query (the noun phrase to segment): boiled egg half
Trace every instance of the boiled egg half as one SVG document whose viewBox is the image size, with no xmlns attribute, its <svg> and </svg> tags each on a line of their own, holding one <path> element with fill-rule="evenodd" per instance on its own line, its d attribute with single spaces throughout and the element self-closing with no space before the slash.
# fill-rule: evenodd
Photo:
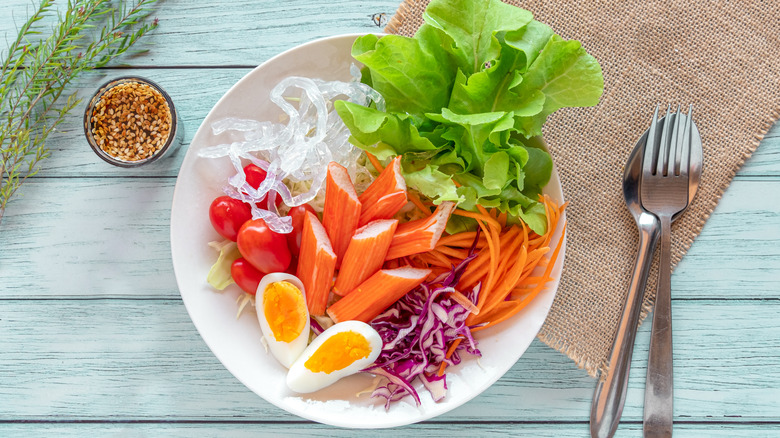
<svg viewBox="0 0 780 438">
<path fill-rule="evenodd" d="M 293 363 L 304 351 L 308 343 L 310 330 L 310 322 L 303 283 L 295 276 L 284 273 L 272 273 L 264 276 L 258 286 L 256 294 L 256 305 L 257 315 L 261 329 L 271 353 L 284 367 L 289 368 Z"/>
<path fill-rule="evenodd" d="M 289 388 L 297 393 L 310 393 L 326 387 L 345 377 L 356 373 L 372 364 L 380 354 L 383 345 L 380 335 L 369 325 L 360 321 L 344 321 L 330 327 L 313 340 L 300 357 L 293 363 L 288 372 L 286 381 Z"/>
</svg>

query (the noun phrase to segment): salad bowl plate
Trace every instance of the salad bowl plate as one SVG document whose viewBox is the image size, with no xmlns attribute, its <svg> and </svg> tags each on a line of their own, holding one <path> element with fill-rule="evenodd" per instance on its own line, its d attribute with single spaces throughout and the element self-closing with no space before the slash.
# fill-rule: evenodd
<svg viewBox="0 0 780 438">
<path fill-rule="evenodd" d="M 461 364 L 447 369 L 447 395 L 441 402 L 435 403 L 420 382 L 414 385 L 420 395 L 422 405 L 416 406 L 411 396 L 395 402 L 386 410 L 383 398 L 373 398 L 365 390 L 373 385 L 374 376 L 364 373 L 355 374 L 313 394 L 297 394 L 288 389 L 285 382 L 286 371 L 263 346 L 261 330 L 251 304 L 237 317 L 237 300 L 243 293 L 237 286 L 231 285 L 223 291 L 217 291 L 206 282 L 206 277 L 218 254 L 207 243 L 221 240 L 210 224 L 207 211 L 212 200 L 221 195 L 226 179 L 234 173 L 229 159 L 206 159 L 198 156 L 198 150 L 224 142 L 223 138 L 213 134 L 211 127 L 218 120 L 234 117 L 278 122 L 281 111 L 269 102 L 269 91 L 281 80 L 289 76 L 301 76 L 326 80 L 350 81 L 350 66 L 355 63 L 350 53 L 352 43 L 360 35 L 341 35 L 316 40 L 283 52 L 254 69 L 229 89 L 204 119 L 185 156 L 176 182 L 171 213 L 171 250 L 175 274 L 183 302 L 198 332 L 216 357 L 240 382 L 268 402 L 294 415 L 321 423 L 348 428 L 385 428 L 411 424 L 444 414 L 462 405 L 482 393 L 504 375 L 525 352 L 543 325 L 552 304 L 561 275 L 565 249 L 564 241 L 548 287 L 525 308 L 511 319 L 475 334 L 482 358 L 465 355 Z M 554 168 L 552 177 L 545 190 L 556 202 L 563 202 L 559 177 Z M 558 229 L 551 245 L 565 238 Z"/>
</svg>

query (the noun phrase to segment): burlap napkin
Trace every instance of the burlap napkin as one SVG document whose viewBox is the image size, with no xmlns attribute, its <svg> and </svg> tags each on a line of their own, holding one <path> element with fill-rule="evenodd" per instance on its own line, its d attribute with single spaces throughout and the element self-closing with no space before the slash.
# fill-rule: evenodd
<svg viewBox="0 0 780 438">
<path fill-rule="evenodd" d="M 639 135 L 648 127 L 656 103 L 694 104 L 694 118 L 702 134 L 705 160 L 700 189 L 691 207 L 673 227 L 672 259 L 675 264 L 683 257 L 743 161 L 749 157 L 780 113 L 780 1 L 588 1 L 552 0 L 507 1 L 531 11 L 536 19 L 549 25 L 565 39 L 576 39 L 602 63 L 606 88 L 601 103 L 595 108 L 561 110 L 549 118 L 544 133 L 560 175 L 568 208 L 568 243 L 563 276 L 553 307 L 538 338 L 569 356 L 592 375 L 603 372 L 626 295 L 638 239 L 637 229 L 623 202 L 621 180 L 624 164 Z M 384 31 L 411 36 L 420 27 L 427 0 L 404 0 Z M 657 266 L 652 267 L 643 305 L 643 320 L 653 306 Z"/>
</svg>

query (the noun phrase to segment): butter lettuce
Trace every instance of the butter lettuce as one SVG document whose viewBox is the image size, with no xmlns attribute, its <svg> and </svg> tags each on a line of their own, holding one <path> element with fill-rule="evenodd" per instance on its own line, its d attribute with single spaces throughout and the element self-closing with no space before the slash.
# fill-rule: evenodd
<svg viewBox="0 0 780 438">
<path fill-rule="evenodd" d="M 549 26 L 534 20 L 530 12 L 495 0 L 432 0 L 426 10 L 423 24 L 413 38 L 394 35 L 381 37 L 366 35 L 355 40 L 352 56 L 364 65 L 361 79 L 382 94 L 386 102 L 385 111 L 341 101 L 335 103 L 338 113 L 350 130 L 353 144 L 384 159 L 400 154 L 406 183 L 437 203 L 456 200 L 461 208 L 476 209 L 477 204 L 497 208 L 526 223 L 537 233 L 545 233 L 546 221 L 544 208 L 537 198 L 550 178 L 553 161 L 535 137 L 542 136 L 542 127 L 548 116 L 560 108 L 596 105 L 603 91 L 603 77 L 599 63 L 582 48 L 580 42 L 563 40 Z M 468 220 L 449 225 L 459 229 L 469 226 Z"/>
<path fill-rule="evenodd" d="M 217 260 L 211 268 L 207 276 L 207 282 L 213 287 L 218 290 L 223 290 L 228 286 L 234 283 L 231 273 L 231 267 L 234 261 L 241 257 L 236 243 L 229 240 L 225 240 L 220 242 L 210 242 L 209 246 L 219 252 L 219 256 Z"/>
</svg>

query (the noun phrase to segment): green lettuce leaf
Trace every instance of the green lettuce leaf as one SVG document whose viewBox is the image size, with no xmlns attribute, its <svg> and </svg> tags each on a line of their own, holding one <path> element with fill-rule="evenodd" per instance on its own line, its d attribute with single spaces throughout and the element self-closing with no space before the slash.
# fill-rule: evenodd
<svg viewBox="0 0 780 438">
<path fill-rule="evenodd" d="M 545 209 L 538 199 L 552 172 L 552 158 L 538 139 L 549 115 L 561 108 L 597 105 L 603 90 L 603 76 L 598 62 L 582 48 L 578 41 L 565 41 L 546 25 L 534 20 L 530 12 L 495 0 L 432 0 L 425 11 L 423 24 L 413 38 L 391 35 L 380 37 L 369 35 L 356 39 L 352 49 L 353 57 L 363 64 L 362 81 L 379 91 L 386 101 L 386 111 L 336 101 L 336 110 L 350 130 L 352 143 L 382 159 L 403 154 L 402 167 L 407 184 L 435 202 L 457 201 L 461 209 L 476 210 L 478 205 L 497 208 L 542 234 L 546 226 Z M 473 227 L 474 221 L 453 219 L 447 230 Z"/>
<path fill-rule="evenodd" d="M 523 167 L 524 177 L 524 186 L 522 192 L 528 196 L 534 196 L 539 194 L 544 186 L 548 183 L 552 173 L 553 163 L 549 153 L 541 149 L 530 147 L 525 149 L 529 156 L 528 163 Z"/>
<path fill-rule="evenodd" d="M 491 158 L 492 154 L 499 150 L 499 145 L 503 142 L 501 133 L 513 129 L 513 117 L 511 113 L 484 113 L 459 115 L 443 107 L 441 114 L 426 114 L 430 119 L 441 123 L 450 127 L 442 137 L 452 142 L 452 147 L 463 160 L 466 166 L 465 170 L 483 177 L 485 163 Z"/>
<path fill-rule="evenodd" d="M 561 108 L 593 106 L 597 104 L 603 91 L 603 78 L 601 68 L 597 61 L 582 48 L 579 41 L 566 41 L 557 35 L 553 35 L 523 76 L 523 80 L 518 84 L 515 92 L 519 95 L 540 92 L 545 96 L 542 112 L 523 120 L 523 126 L 526 136 L 541 135 L 541 127 L 548 115 Z"/>
<path fill-rule="evenodd" d="M 414 38 L 395 35 L 387 35 L 380 39 L 373 35 L 368 35 L 358 38 L 353 46 L 352 54 L 354 58 L 364 64 L 370 73 L 370 84 L 385 98 L 387 112 L 399 112 L 413 114 L 422 114 L 426 112 L 437 111 L 448 103 L 455 70 L 449 55 L 443 49 L 440 34 L 428 26 L 421 26 Z"/>
<path fill-rule="evenodd" d="M 369 151 L 380 159 L 408 152 L 435 150 L 438 149 L 429 139 L 421 136 L 412 117 L 403 113 L 388 113 L 353 103 L 339 100 L 334 103 L 335 108 L 352 135 L 352 142 L 363 149 Z"/>
<path fill-rule="evenodd" d="M 228 240 L 220 242 L 210 242 L 209 246 L 220 252 L 217 260 L 211 268 L 207 276 L 207 282 L 213 287 L 218 290 L 223 290 L 228 286 L 235 283 L 231 275 L 231 267 L 234 261 L 241 257 L 236 243 Z"/>
<path fill-rule="evenodd" d="M 480 71 L 484 64 L 497 58 L 500 53 L 500 46 L 495 34 L 498 32 L 515 30 L 524 26 L 532 20 L 532 14 L 528 11 L 495 0 L 452 0 L 448 1 L 431 1 L 423 16 L 425 22 L 450 38 L 442 39 L 448 43 L 443 47 L 451 54 L 462 71 L 472 74 Z"/>
<path fill-rule="evenodd" d="M 419 170 L 414 170 L 408 171 L 404 168 L 404 177 L 407 184 L 416 188 L 419 192 L 428 197 L 437 205 L 444 201 L 452 201 L 459 202 L 464 199 L 458 194 L 456 186 L 452 179 L 452 176 L 439 170 L 437 166 L 433 165 L 428 165 Z"/>
<path fill-rule="evenodd" d="M 533 63 L 539 54 L 554 34 L 553 30 L 548 26 L 538 21 L 532 20 L 527 25 L 506 33 L 504 37 L 504 43 L 508 46 L 516 50 L 516 52 L 505 52 L 505 56 L 510 53 L 514 56 L 513 61 L 512 70 L 518 70 L 521 74 L 527 71 L 529 66 Z"/>
</svg>

